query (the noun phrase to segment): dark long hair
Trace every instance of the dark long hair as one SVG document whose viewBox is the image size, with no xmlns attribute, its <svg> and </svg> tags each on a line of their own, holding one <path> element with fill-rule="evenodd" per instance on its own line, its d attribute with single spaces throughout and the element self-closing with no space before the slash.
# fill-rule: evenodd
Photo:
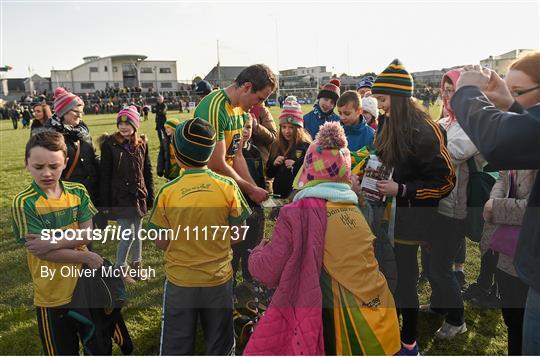
<svg viewBox="0 0 540 357">
<path fill-rule="evenodd" d="M 377 136 L 375 142 L 375 148 L 379 151 L 381 159 L 386 165 L 392 166 L 396 166 L 411 154 L 414 141 L 414 133 L 415 123 L 424 120 L 431 120 L 428 113 L 415 103 L 412 98 L 396 96 L 391 96 L 390 111 L 390 115 L 387 114 L 381 131 Z"/>
</svg>

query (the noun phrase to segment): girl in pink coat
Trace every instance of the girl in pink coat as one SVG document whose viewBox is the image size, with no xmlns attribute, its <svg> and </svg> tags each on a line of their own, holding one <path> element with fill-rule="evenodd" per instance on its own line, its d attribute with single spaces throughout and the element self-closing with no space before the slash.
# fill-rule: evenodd
<svg viewBox="0 0 540 357">
<path fill-rule="evenodd" d="M 374 254 L 373 245 L 374 236 L 357 205 L 359 199 L 351 189 L 351 160 L 344 131 L 339 123 L 324 123 L 306 154 L 304 164 L 297 177 L 297 186 L 301 189 L 292 203 L 283 207 L 280 212 L 272 239 L 270 243 L 263 242 L 254 249 L 249 259 L 249 270 L 253 277 L 267 286 L 276 288 L 270 306 L 258 324 L 244 351 L 246 355 L 393 355 L 400 350 L 399 327 L 394 302 L 384 277 L 380 271 Z"/>
</svg>

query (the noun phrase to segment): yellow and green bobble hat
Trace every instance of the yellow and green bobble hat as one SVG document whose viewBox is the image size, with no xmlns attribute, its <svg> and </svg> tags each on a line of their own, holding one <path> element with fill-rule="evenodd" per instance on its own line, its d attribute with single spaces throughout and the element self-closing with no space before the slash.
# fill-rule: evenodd
<svg viewBox="0 0 540 357">
<path fill-rule="evenodd" d="M 178 125 L 179 125 L 180 121 L 177 119 L 175 119 L 171 118 L 166 121 L 164 125 L 167 126 L 172 129 L 175 130 Z"/>
<path fill-rule="evenodd" d="M 176 127 L 173 138 L 174 153 L 177 160 L 189 167 L 200 167 L 206 165 L 214 150 L 216 142 L 216 134 L 214 128 L 205 120 L 199 118 L 195 118 L 183 122 Z"/>
<path fill-rule="evenodd" d="M 410 73 L 409 73 L 398 59 L 394 59 L 384 71 L 378 75 L 371 90 L 373 94 L 384 94 L 394 96 L 411 97 L 413 93 L 413 79 Z"/>
</svg>

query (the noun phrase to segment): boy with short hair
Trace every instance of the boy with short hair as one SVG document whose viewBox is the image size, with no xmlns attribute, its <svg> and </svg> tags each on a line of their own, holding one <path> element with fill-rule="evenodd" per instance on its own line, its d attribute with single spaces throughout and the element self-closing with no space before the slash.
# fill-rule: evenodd
<svg viewBox="0 0 540 357">
<path fill-rule="evenodd" d="M 327 83 L 320 90 L 317 97 L 317 101 L 313 107 L 315 108 L 304 116 L 304 129 L 310 134 L 312 139 L 314 139 L 318 131 L 320 126 L 327 122 L 339 121 L 339 116 L 334 113 L 334 109 L 340 95 L 340 87 L 333 83 Z"/>
<path fill-rule="evenodd" d="M 201 320 L 205 337 L 205 354 L 210 355 L 229 355 L 234 353 L 233 310 L 233 272 L 231 264 L 232 256 L 231 244 L 243 240 L 243 232 L 239 227 L 251 212 L 239 188 L 233 179 L 215 173 L 206 166 L 213 152 L 216 142 L 216 131 L 206 120 L 195 118 L 178 125 L 173 136 L 174 153 L 179 166 L 184 169 L 177 178 L 163 187 L 159 193 L 149 221 L 153 229 L 172 229 L 176 236 L 156 240 L 157 247 L 165 251 L 165 265 L 166 279 L 164 291 L 160 355 L 194 355 L 197 321 Z"/>
<path fill-rule="evenodd" d="M 372 146 L 374 138 L 374 129 L 368 126 L 362 114 L 363 111 L 361 98 L 357 92 L 350 90 L 352 91 L 347 91 L 338 99 L 337 104 L 338 112 L 340 117 L 341 123 L 344 128 L 348 143 L 348 148 L 352 153 L 366 146 Z"/>
<path fill-rule="evenodd" d="M 12 213 L 14 235 L 18 243 L 25 244 L 27 251 L 27 261 L 34 287 L 34 302 L 37 312 L 38 327 L 45 355 L 79 355 L 79 342 L 83 345 L 86 352 L 92 354 L 92 347 L 85 345 L 82 339 L 87 333 L 83 330 L 84 326 L 68 315 L 66 305 L 71 302 L 78 279 L 77 274 L 61 275 L 62 268 L 69 267 L 69 271 L 78 271 L 84 263 L 90 268 L 99 268 L 103 263 L 103 258 L 85 248 L 91 239 L 84 234 L 80 234 L 85 240 L 74 240 L 60 239 L 53 244 L 51 239 L 42 238 L 43 230 L 59 229 L 63 230 L 92 228 L 92 217 L 97 213 L 84 186 L 78 183 L 60 181 L 61 175 L 67 164 L 67 148 L 62 134 L 48 130 L 37 133 L 30 138 L 25 151 L 25 164 L 33 179 L 32 184 L 13 198 Z"/>
</svg>

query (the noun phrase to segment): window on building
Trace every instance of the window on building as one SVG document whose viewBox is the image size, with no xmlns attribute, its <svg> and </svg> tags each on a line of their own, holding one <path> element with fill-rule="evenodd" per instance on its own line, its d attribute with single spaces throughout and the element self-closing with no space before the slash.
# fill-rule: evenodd
<svg viewBox="0 0 540 357">
<path fill-rule="evenodd" d="M 153 72 L 152 67 L 141 67 L 141 68 L 140 72 L 143 73 L 151 73 Z"/>
<path fill-rule="evenodd" d="M 98 72 L 98 67 L 89 67 L 89 71 L 92 72 Z"/>
<path fill-rule="evenodd" d="M 141 83 L 142 87 L 143 88 L 153 88 L 153 83 L 151 82 L 143 82 Z"/>
<path fill-rule="evenodd" d="M 113 66 L 113 72 L 118 72 L 118 67 L 117 66 Z"/>
<path fill-rule="evenodd" d="M 160 68 L 159 71 L 161 73 L 172 73 L 171 68 L 167 67 L 165 68 Z"/>
<path fill-rule="evenodd" d="M 124 78 L 129 77 L 136 77 L 137 73 L 135 65 L 131 63 L 125 64 L 127 63 L 123 63 L 122 66 L 122 71 Z"/>
<path fill-rule="evenodd" d="M 119 88 L 120 87 L 120 83 L 116 82 L 115 81 L 114 86 L 115 88 Z M 115 66 L 114 68 L 116 68 Z"/>
<path fill-rule="evenodd" d="M 95 86 L 93 82 L 82 82 L 81 85 L 81 89 L 95 89 Z"/>
<path fill-rule="evenodd" d="M 108 72 L 108 67 L 106 66 L 104 66 L 104 72 Z"/>
<path fill-rule="evenodd" d="M 172 88 L 172 83 L 170 82 L 162 82 L 161 84 L 161 88 Z"/>
</svg>

